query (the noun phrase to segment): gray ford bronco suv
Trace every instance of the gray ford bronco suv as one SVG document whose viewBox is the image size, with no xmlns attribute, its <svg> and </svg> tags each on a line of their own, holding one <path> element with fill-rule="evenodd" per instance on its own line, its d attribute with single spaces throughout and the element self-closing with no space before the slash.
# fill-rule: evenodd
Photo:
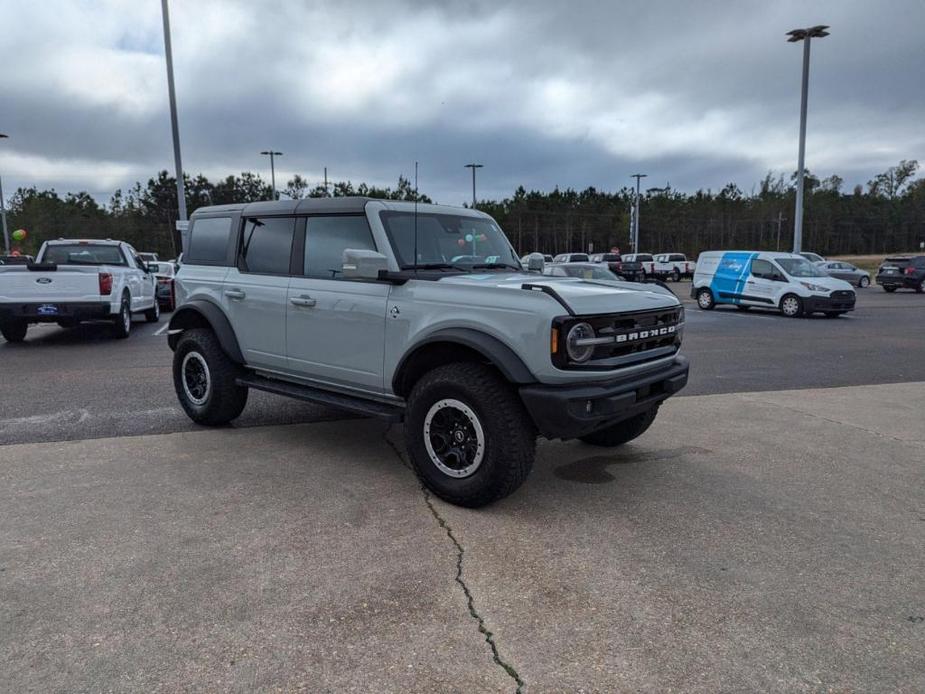
<svg viewBox="0 0 925 694">
<path fill-rule="evenodd" d="M 514 492 L 532 468 L 537 436 L 579 440 L 598 446 L 617 446 L 640 436 L 655 419 L 660 403 L 686 385 L 689 361 L 679 353 L 685 311 L 676 297 L 658 285 L 542 276 L 542 256 L 532 256 L 526 269 L 492 217 L 471 209 L 347 197 L 251 203 L 200 208 L 192 217 L 184 246 L 184 263 L 176 277 L 178 307 L 169 324 L 175 391 L 189 418 L 204 425 L 224 425 L 240 415 L 252 388 L 403 423 L 407 450 L 421 481 L 440 498 L 462 506 L 479 507 Z"/>
</svg>

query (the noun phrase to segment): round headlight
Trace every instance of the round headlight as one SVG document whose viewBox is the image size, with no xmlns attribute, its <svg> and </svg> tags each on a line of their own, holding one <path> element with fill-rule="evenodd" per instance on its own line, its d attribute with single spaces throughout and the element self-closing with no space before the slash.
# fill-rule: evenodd
<svg viewBox="0 0 925 694">
<path fill-rule="evenodd" d="M 567 335 L 566 342 L 566 348 L 569 358 L 575 362 L 584 362 L 591 358 L 594 351 L 594 345 L 590 345 L 578 346 L 577 341 L 588 338 L 595 337 L 594 329 L 587 323 L 582 322 L 572 326 Z"/>
</svg>

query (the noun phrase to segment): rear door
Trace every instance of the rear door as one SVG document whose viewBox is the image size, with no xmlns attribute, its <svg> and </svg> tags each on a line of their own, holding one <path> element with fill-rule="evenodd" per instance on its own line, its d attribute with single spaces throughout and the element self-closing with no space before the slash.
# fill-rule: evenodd
<svg viewBox="0 0 925 694">
<path fill-rule="evenodd" d="M 240 347 L 248 365 L 273 370 L 286 370 L 286 319 L 287 293 L 290 281 L 292 252 L 296 221 L 292 216 L 247 217 L 242 221 L 236 266 L 230 269 L 224 281 L 222 304 L 231 322 Z"/>
<path fill-rule="evenodd" d="M 327 384 L 352 387 L 379 393 L 383 392 L 383 366 L 386 308 L 390 287 L 388 283 L 343 279 L 342 270 L 344 249 L 377 250 L 365 215 L 319 215 L 306 218 L 304 237 L 299 239 L 298 270 L 289 285 L 287 299 L 287 350 L 289 370 L 297 375 Z"/>
</svg>

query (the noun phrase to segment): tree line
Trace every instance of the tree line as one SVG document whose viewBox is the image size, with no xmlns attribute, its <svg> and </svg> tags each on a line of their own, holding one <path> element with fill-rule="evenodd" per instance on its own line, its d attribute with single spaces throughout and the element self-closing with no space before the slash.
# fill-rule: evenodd
<svg viewBox="0 0 925 694">
<path fill-rule="evenodd" d="M 640 197 L 640 250 L 649 252 L 676 251 L 694 257 L 704 249 L 788 250 L 792 243 L 795 177 L 770 173 L 748 194 L 731 182 L 718 191 L 705 190 L 687 194 L 669 187 L 648 189 Z M 894 253 L 916 251 L 925 240 L 925 179 L 916 178 L 918 161 L 904 160 L 846 193 L 842 179 L 834 175 L 821 180 L 808 172 L 805 177 L 803 247 L 826 255 Z M 9 200 L 9 229 L 25 228 L 30 236 L 18 246 L 22 253 L 34 253 L 44 239 L 63 237 L 113 238 L 127 241 L 140 251 L 154 251 L 164 258 L 177 256 L 176 180 L 164 170 L 143 185 L 139 182 L 127 190 L 117 190 L 105 206 L 85 192 L 60 195 L 55 191 L 20 187 Z M 520 253 L 605 250 L 615 247 L 627 252 L 634 191 L 627 186 L 617 191 L 558 189 L 545 193 L 520 187 L 507 199 L 478 201 L 477 208 L 495 217 Z M 213 182 L 202 175 L 185 177 L 187 210 L 193 211 L 201 206 L 272 199 L 272 189 L 260 175 L 245 172 Z M 313 186 L 297 174 L 279 192 L 280 198 L 295 198 L 358 195 L 384 199 L 431 202 L 429 196 L 417 193 L 408 179 L 401 176 L 395 188 L 339 181 L 327 186 Z"/>
</svg>

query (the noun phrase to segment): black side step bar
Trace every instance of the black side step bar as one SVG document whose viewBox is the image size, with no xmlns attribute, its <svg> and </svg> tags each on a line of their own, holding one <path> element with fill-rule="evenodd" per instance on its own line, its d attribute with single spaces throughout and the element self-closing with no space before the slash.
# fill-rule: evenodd
<svg viewBox="0 0 925 694">
<path fill-rule="evenodd" d="M 336 408 L 370 417 L 374 417 L 393 422 L 402 422 L 405 411 L 402 407 L 328 391 L 304 385 L 275 380 L 252 374 L 235 379 L 238 385 L 292 398 Z"/>
</svg>

